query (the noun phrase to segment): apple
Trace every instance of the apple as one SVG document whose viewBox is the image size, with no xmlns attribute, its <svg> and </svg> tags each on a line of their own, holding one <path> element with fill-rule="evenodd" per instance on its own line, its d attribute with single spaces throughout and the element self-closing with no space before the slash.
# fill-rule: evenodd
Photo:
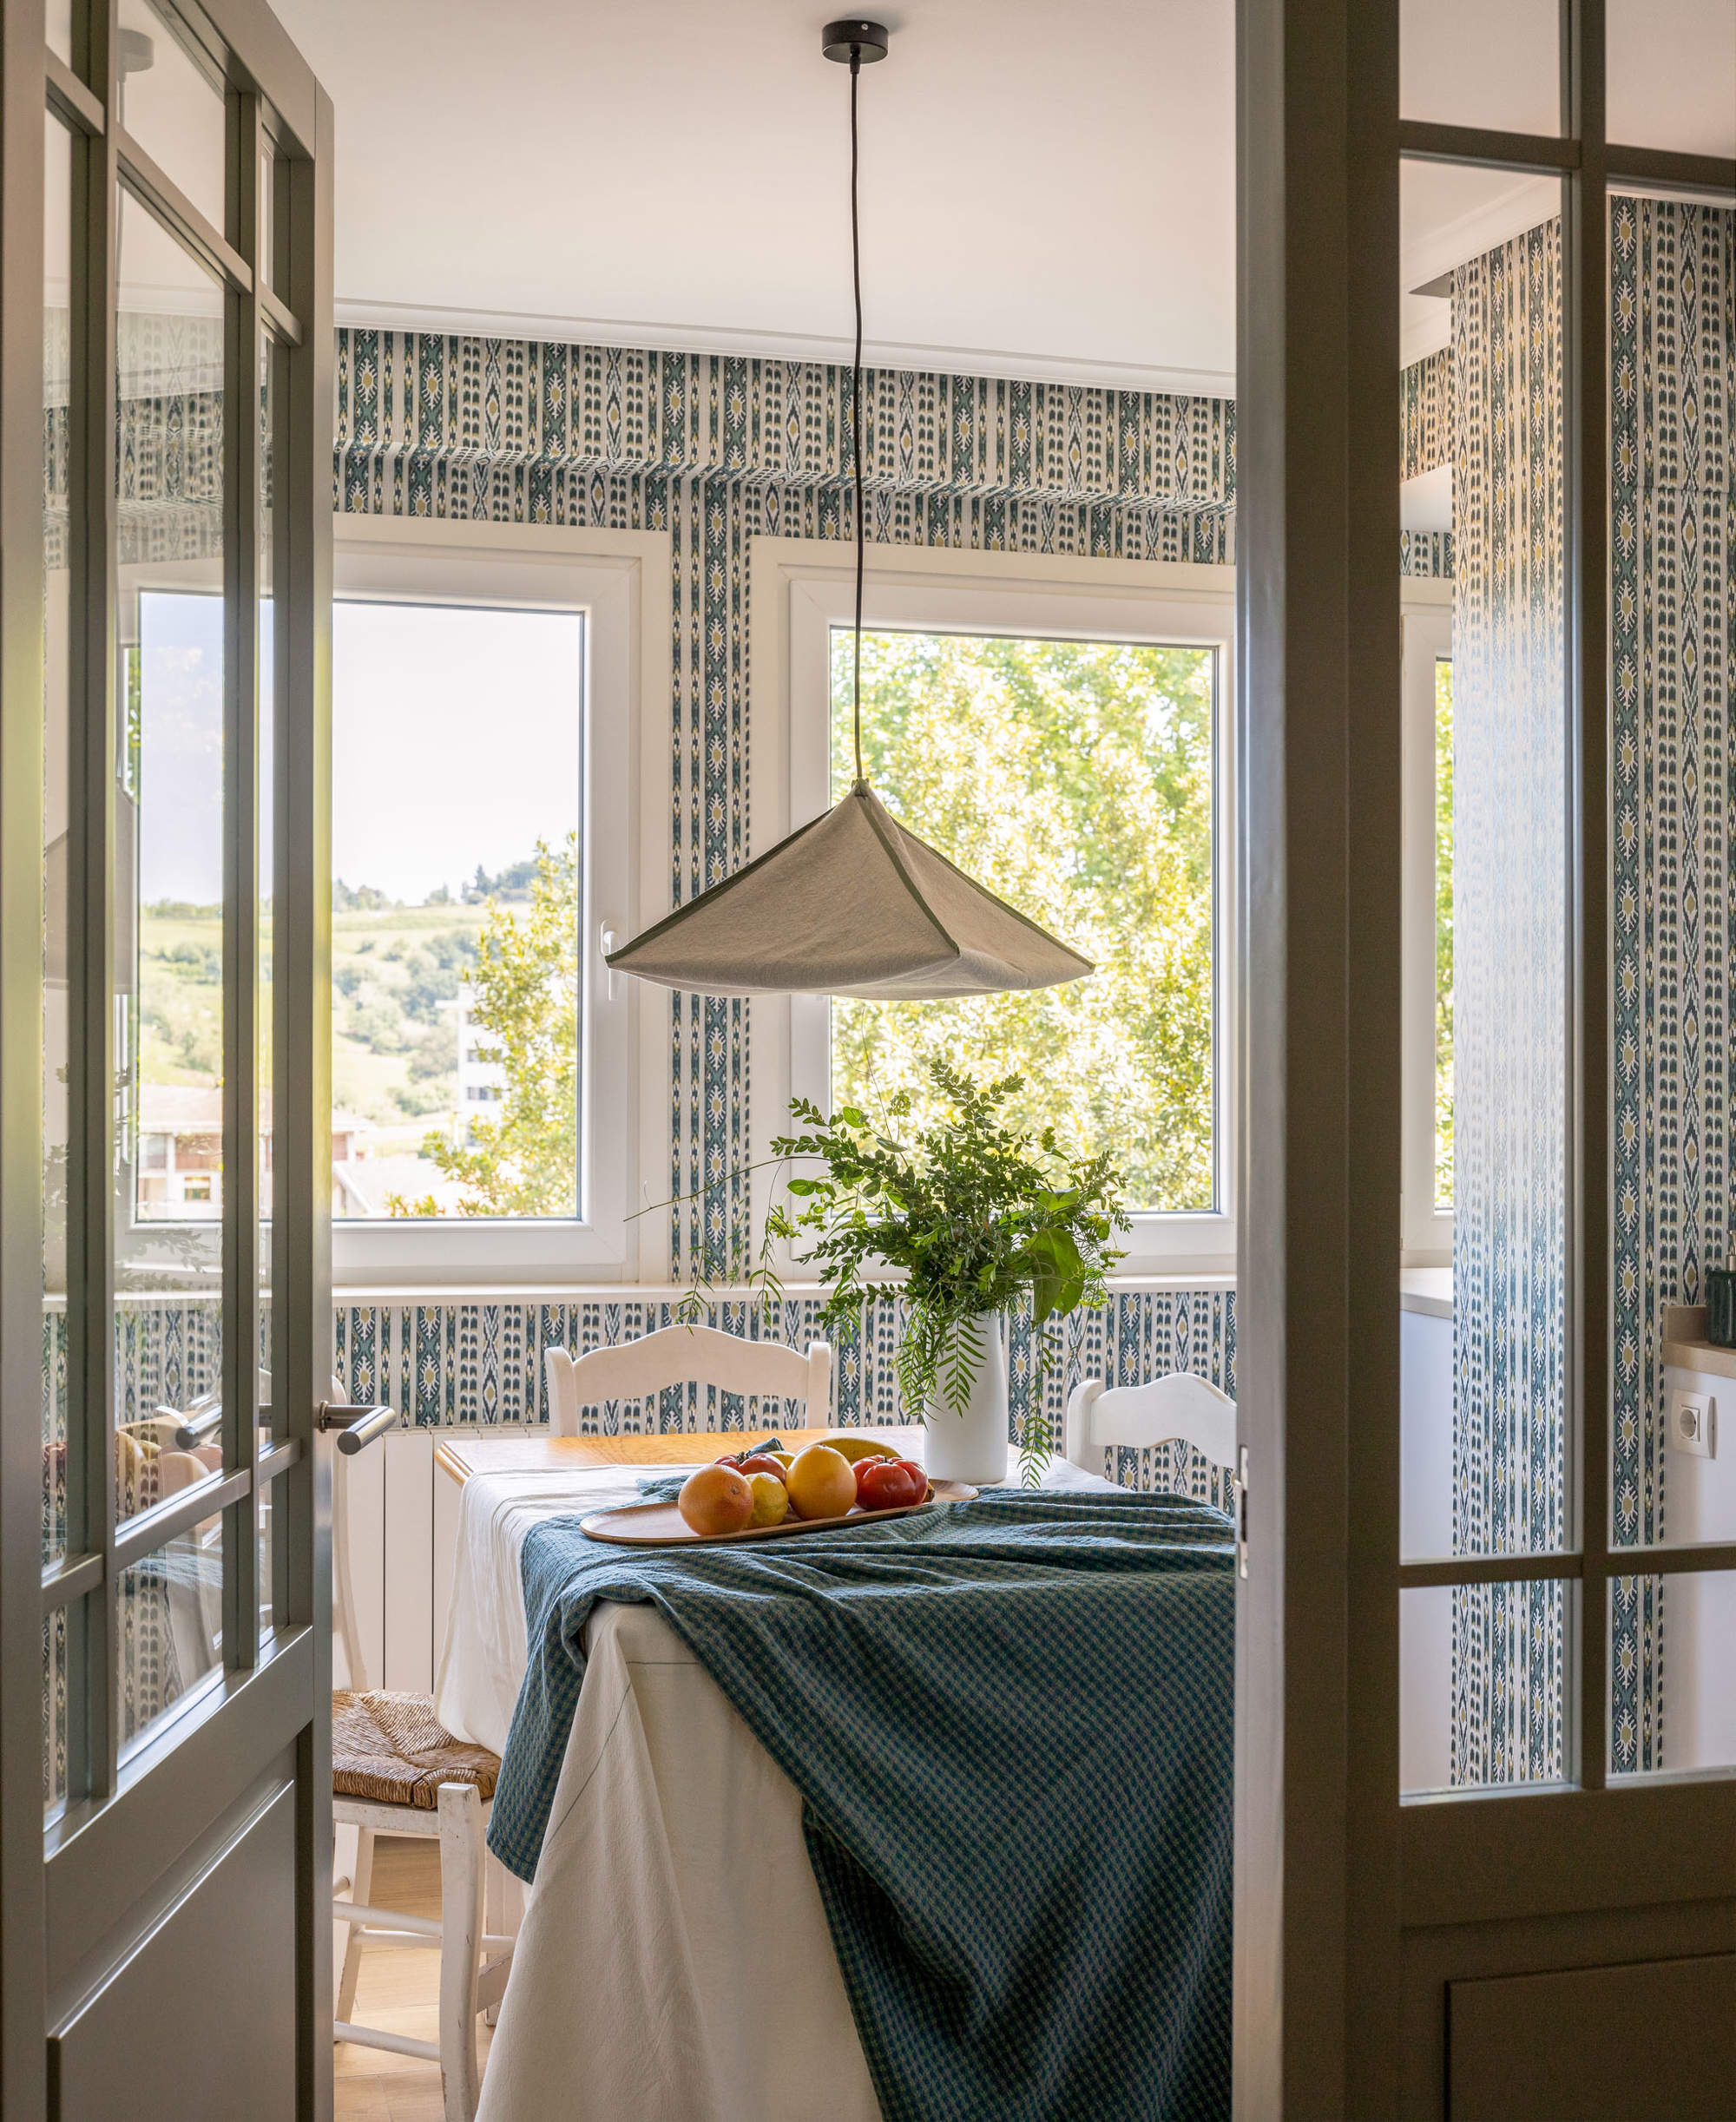
<svg viewBox="0 0 1736 2122">
<path fill-rule="evenodd" d="M 720 1463 L 700 1468 L 687 1479 L 677 1499 L 680 1514 L 691 1530 L 702 1536 L 714 1536 L 741 1532 L 754 1521 L 754 1496 L 749 1481 L 734 1467 Z"/>
</svg>

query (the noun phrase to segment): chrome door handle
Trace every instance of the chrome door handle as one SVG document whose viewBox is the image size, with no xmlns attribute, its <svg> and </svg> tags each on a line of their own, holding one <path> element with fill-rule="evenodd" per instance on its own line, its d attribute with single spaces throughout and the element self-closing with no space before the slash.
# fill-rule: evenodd
<svg viewBox="0 0 1736 2122">
<path fill-rule="evenodd" d="M 354 1455 L 397 1425 L 398 1410 L 385 1405 L 355 1405 L 322 1401 L 316 1416 L 315 1428 L 321 1433 L 337 1432 L 337 1448 L 346 1455 Z"/>
</svg>

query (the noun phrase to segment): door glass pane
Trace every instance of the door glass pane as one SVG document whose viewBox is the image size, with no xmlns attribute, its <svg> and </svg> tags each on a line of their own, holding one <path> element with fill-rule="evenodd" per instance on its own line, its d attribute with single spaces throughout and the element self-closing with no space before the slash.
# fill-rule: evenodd
<svg viewBox="0 0 1736 2122">
<path fill-rule="evenodd" d="M 1614 1579 L 1610 1585 L 1610 1769 L 1614 1775 L 1726 1769 L 1736 1766 L 1736 1572 L 1709 1571 Z"/>
<path fill-rule="evenodd" d="M 72 141 L 65 128 L 50 115 L 45 130 L 44 412 L 44 590 L 43 1051 L 43 1560 L 62 1554 L 66 1543 L 66 1229 L 69 1114 L 68 919 L 70 719 L 69 520 Z"/>
<path fill-rule="evenodd" d="M 257 1054 L 259 1074 L 258 1187 L 260 1304 L 259 1340 L 262 1422 L 270 1426 L 273 1310 L 272 1208 L 274 968 L 273 963 L 276 773 L 274 583 L 275 531 L 272 461 L 277 353 L 268 336 L 262 340 L 260 456 L 260 515 L 258 663 L 257 892 L 258 904 Z"/>
<path fill-rule="evenodd" d="M 1736 10 L 1725 0 L 1608 0 L 1607 14 L 1608 137 L 1623 145 L 1729 157 L 1736 154 Z"/>
<path fill-rule="evenodd" d="M 1405 164 L 1401 177 L 1404 357 L 1400 397 L 1405 485 L 1398 572 L 1450 584 L 1450 630 L 1431 656 L 1430 710 L 1410 732 L 1433 756 L 1406 781 L 1406 843 L 1424 851 L 1406 886 L 1427 903 L 1406 923 L 1407 990 L 1424 998 L 1421 1028 L 1405 1048 L 1423 1140 L 1409 1160 L 1412 1185 L 1453 1213 L 1451 1277 L 1410 1291 L 1401 1323 L 1402 1540 L 1406 1558 L 1556 1551 L 1567 1541 L 1565 1159 L 1567 867 L 1559 184 L 1496 173 Z"/>
<path fill-rule="evenodd" d="M 115 1165 L 114 1247 L 121 1317 L 117 1342 L 117 1491 L 122 1514 L 214 1475 L 218 1445 L 176 1448 L 177 1420 L 216 1384 L 221 1350 L 221 1219 L 223 1209 L 224 634 L 222 598 L 222 291 L 141 205 L 120 200 L 120 295 L 117 335 L 118 667 L 116 671 Z"/>
<path fill-rule="evenodd" d="M 1400 1594 L 1401 1696 L 1400 1788 L 1416 1793 L 1557 1782 L 1563 1777 L 1567 1590 L 1560 1581 L 1404 1589 Z"/>
<path fill-rule="evenodd" d="M 258 1580 L 260 1629 L 262 1639 L 282 1619 L 287 1593 L 288 1552 L 286 1534 L 280 1529 L 279 1514 L 287 1508 L 287 1476 L 280 1476 L 263 1488 L 260 1500 Z"/>
<path fill-rule="evenodd" d="M 143 1738 L 151 1725 L 174 1709 L 222 1661 L 222 1514 L 218 1513 L 122 1572 L 119 1590 L 121 1683 L 121 1744 L 123 1752 Z"/>
<path fill-rule="evenodd" d="M 1566 1157 L 1568 866 L 1560 184 L 1555 180 L 1407 163 L 1401 171 L 1402 522 L 1395 573 L 1450 584 L 1450 630 L 1430 650 L 1425 709 L 1409 726 L 1426 770 L 1406 774 L 1408 884 L 1418 902 L 1406 920 L 1407 989 L 1422 1004 L 1405 1054 L 1419 1139 L 1406 1164 L 1427 1206 L 1452 1208 L 1450 1273 L 1411 1275 L 1401 1320 L 1401 1543 L 1408 1559 L 1555 1552 L 1568 1544 Z M 1401 1596 L 1401 1787 L 1416 1792 L 1555 1782 L 1564 1774 L 1568 1593 L 1559 1581 L 1406 1590 Z M 1518 124 L 1516 110 L 1483 122 Z"/>
<path fill-rule="evenodd" d="M 1437 1210 L 1450 1210 L 1453 1199 L 1453 905 L 1454 884 L 1453 824 L 1452 664 L 1450 654 L 1433 659 L 1434 905 L 1435 976 L 1434 985 L 1434 1201 Z"/>
<path fill-rule="evenodd" d="M 1730 1179 L 1732 936 L 1726 908 L 1733 793 L 1728 777 L 1733 582 L 1728 440 L 1736 415 L 1736 332 L 1730 305 L 1736 279 L 1736 210 L 1693 201 L 1621 195 L 1608 208 L 1613 384 L 1610 404 L 1611 617 L 1614 1272 L 1612 1539 L 1616 1547 L 1736 1539 L 1736 1384 L 1730 1350 L 1713 1346 L 1706 1301 L 1733 1291 L 1725 1265 L 1736 1230 Z M 1671 1579 L 1657 1635 L 1635 1635 L 1641 1698 L 1656 1708 L 1674 1659 Z M 1654 1716 L 1636 1724 L 1643 1767 Z"/>
<path fill-rule="evenodd" d="M 64 1804 L 68 1789 L 68 1703 L 69 1699 L 68 1610 L 61 1606 L 44 1617 L 43 1626 L 43 1807 L 50 1814 Z"/>
<path fill-rule="evenodd" d="M 120 0 L 122 86 L 122 124 L 220 233 L 226 229 L 226 106 L 222 89 L 194 57 L 181 29 L 148 0 Z"/>
<path fill-rule="evenodd" d="M 278 165 L 268 145 L 260 156 L 258 196 L 259 226 L 257 235 L 257 266 L 262 282 L 273 288 L 276 203 L 275 185 Z"/>
<path fill-rule="evenodd" d="M 1561 108 L 1557 0 L 1401 0 L 1401 115 L 1404 119 L 1554 135 L 1560 131 Z"/>
</svg>

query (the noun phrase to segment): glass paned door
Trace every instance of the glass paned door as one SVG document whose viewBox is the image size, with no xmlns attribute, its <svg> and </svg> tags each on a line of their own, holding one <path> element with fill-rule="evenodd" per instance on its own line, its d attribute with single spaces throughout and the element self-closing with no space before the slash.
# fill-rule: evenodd
<svg viewBox="0 0 1736 2122">
<path fill-rule="evenodd" d="M 0 1677 L 5 1726 L 33 1738 L 0 1757 L 4 1950 L 0 2099 L 10 2117 L 311 2115 L 330 2064 L 329 1944 L 314 1912 L 329 1889 L 329 1617 L 314 1422 L 332 1370 L 322 1168 L 330 1133 L 314 1041 L 320 1018 L 330 526 L 330 106 L 312 76 L 250 4 L 80 0 L 58 10 L 4 0 L 3 259 L 41 260 L 0 309 L 0 1395 L 33 1420 L 4 1425 L 5 1493 L 31 1502 L 0 1518 Z M 200 2039 L 155 2007 L 187 1979 L 175 1922 L 216 1925 L 196 1973 Z M 286 1920 L 250 1934 L 264 1879 Z"/>
</svg>

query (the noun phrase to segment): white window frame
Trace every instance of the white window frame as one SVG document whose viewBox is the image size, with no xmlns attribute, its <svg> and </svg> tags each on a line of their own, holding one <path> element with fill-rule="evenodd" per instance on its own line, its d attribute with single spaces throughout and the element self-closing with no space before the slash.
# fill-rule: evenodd
<svg viewBox="0 0 1736 2122">
<path fill-rule="evenodd" d="M 1135 1215 L 1116 1278 L 1233 1277 L 1235 1266 L 1236 1011 L 1235 935 L 1234 568 L 878 544 L 869 550 L 865 625 L 1036 638 L 1147 641 L 1213 647 L 1219 657 L 1214 737 L 1214 1210 Z M 756 857 L 799 824 L 823 813 L 830 799 L 830 635 L 853 617 L 854 567 L 851 549 L 834 542 L 764 536 L 752 540 L 750 580 L 754 702 L 750 736 L 750 835 Z M 797 1092 L 830 1107 L 828 1000 L 808 995 L 756 999 L 751 1114 L 755 1231 L 771 1201 L 770 1141 L 787 1128 L 790 1096 Z"/>
<path fill-rule="evenodd" d="M 665 1216 L 629 1217 L 643 1173 L 658 1171 L 658 1143 L 667 1128 L 667 999 L 662 990 L 608 975 L 602 953 L 668 910 L 671 897 L 667 729 L 671 680 L 671 542 L 668 534 L 338 514 L 334 524 L 334 597 L 582 611 L 587 617 L 581 925 L 582 1219 L 454 1219 L 373 1222 L 332 1219 L 332 1275 L 339 1286 L 411 1290 L 454 1284 L 562 1288 L 576 1282 L 634 1281 L 641 1259 L 660 1261 Z"/>
<path fill-rule="evenodd" d="M 1435 921 L 1436 851 L 1435 811 L 1436 722 L 1435 676 L 1437 659 L 1452 657 L 1452 582 L 1440 578 L 1406 578 L 1403 595 L 1403 691 L 1402 1124 L 1402 1265 L 1410 1269 L 1452 1265 L 1453 1212 L 1437 1207 L 1435 1194 L 1436 948 Z"/>
</svg>

